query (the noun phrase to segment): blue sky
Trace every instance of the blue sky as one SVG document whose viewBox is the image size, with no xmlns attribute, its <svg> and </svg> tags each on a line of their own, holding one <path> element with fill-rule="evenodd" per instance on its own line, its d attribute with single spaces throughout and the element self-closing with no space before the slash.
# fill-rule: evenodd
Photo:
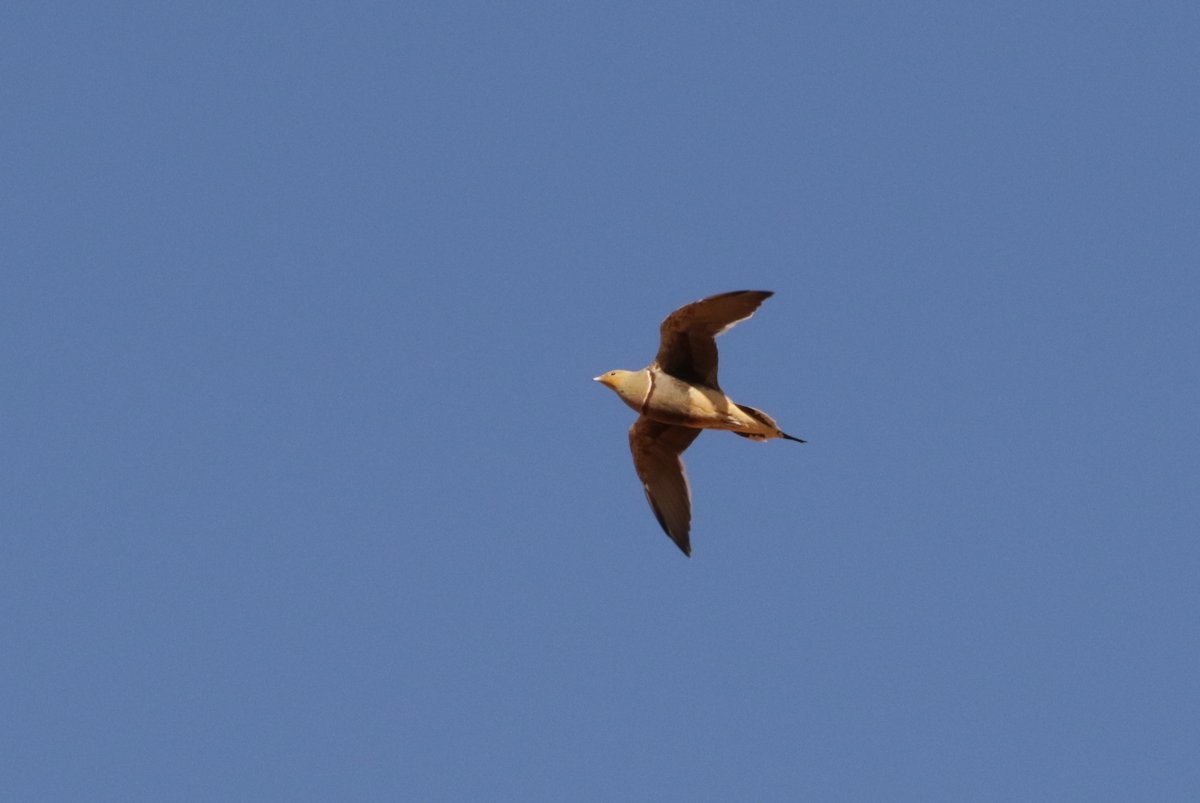
<svg viewBox="0 0 1200 803">
<path fill-rule="evenodd" d="M 0 424 L 5 452 L 0 530 L 0 797 L 16 800 L 1193 800 L 1200 797 L 1200 359 L 1200 16 L 1194 3 L 713 3 L 10 4 L 0 14 L 1 124 Z M 807 445 L 704 434 L 686 454 L 694 493 L 693 558 L 685 560 L 656 526 L 631 467 L 625 433 L 634 415 L 590 377 L 651 360 L 661 318 L 686 301 L 737 288 L 776 291 L 756 316 L 722 338 L 722 383 L 735 399 L 767 410 Z"/>
</svg>

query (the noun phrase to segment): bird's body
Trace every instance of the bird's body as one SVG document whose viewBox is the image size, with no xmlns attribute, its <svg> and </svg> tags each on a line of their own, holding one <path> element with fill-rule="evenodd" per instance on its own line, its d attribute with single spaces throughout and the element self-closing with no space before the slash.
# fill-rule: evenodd
<svg viewBox="0 0 1200 803">
<path fill-rule="evenodd" d="M 717 388 L 685 382 L 655 367 L 650 367 L 638 372 L 611 371 L 597 379 L 614 389 L 623 401 L 640 414 L 657 422 L 699 429 L 723 429 L 756 440 L 786 437 L 769 417 L 759 411 L 738 404 Z"/>
<path fill-rule="evenodd" d="M 723 429 L 753 440 L 785 439 L 804 442 L 783 432 L 770 416 L 754 408 L 736 403 L 722 391 L 717 381 L 717 352 L 714 337 L 751 315 L 771 293 L 766 291 L 736 291 L 706 298 L 675 310 L 662 324 L 660 349 L 654 363 L 639 371 L 613 370 L 594 378 L 614 390 L 623 401 L 640 414 L 629 434 L 634 463 L 650 504 L 661 526 L 684 553 L 690 555 L 690 491 L 680 456 L 703 429 Z"/>
</svg>

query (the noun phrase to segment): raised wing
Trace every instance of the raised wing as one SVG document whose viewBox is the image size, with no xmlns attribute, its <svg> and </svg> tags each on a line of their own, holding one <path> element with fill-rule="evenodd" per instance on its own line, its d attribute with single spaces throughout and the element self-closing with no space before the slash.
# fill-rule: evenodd
<svg viewBox="0 0 1200 803">
<path fill-rule="evenodd" d="M 677 309 L 666 318 L 660 327 L 660 346 L 655 362 L 663 371 L 682 380 L 717 388 L 718 356 L 715 338 L 735 324 L 752 316 L 763 301 L 774 294 L 769 291 L 736 291 L 708 297 Z"/>
</svg>

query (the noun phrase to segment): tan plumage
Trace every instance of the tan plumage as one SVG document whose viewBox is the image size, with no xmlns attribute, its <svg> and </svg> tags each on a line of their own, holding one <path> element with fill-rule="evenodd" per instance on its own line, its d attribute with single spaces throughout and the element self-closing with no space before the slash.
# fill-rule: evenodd
<svg viewBox="0 0 1200 803">
<path fill-rule="evenodd" d="M 614 390 L 621 399 L 640 414 L 628 434 L 635 467 L 650 505 L 665 533 L 690 557 L 690 490 L 681 456 L 703 429 L 724 429 L 753 440 L 780 438 L 804 442 L 783 432 L 768 414 L 733 401 L 721 390 L 717 379 L 718 357 L 715 337 L 753 314 L 771 291 L 736 291 L 706 298 L 675 310 L 661 323 L 659 350 L 654 362 L 640 371 L 613 370 L 594 378 Z"/>
</svg>

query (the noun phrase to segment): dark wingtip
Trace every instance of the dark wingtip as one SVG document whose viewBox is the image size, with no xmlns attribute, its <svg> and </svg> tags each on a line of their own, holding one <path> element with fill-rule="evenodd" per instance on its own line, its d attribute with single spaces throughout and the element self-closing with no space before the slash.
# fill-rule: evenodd
<svg viewBox="0 0 1200 803">
<path fill-rule="evenodd" d="M 782 438 L 800 443 L 807 443 L 807 441 L 781 432 L 780 434 Z"/>
<path fill-rule="evenodd" d="M 748 290 L 739 290 L 722 293 L 715 297 L 731 297 L 743 295 L 750 295 L 761 296 L 762 301 L 774 295 L 774 291 L 762 290 Z"/>
<path fill-rule="evenodd" d="M 664 533 L 668 536 L 687 557 L 691 558 L 691 551 L 690 540 L 686 531 L 682 537 L 678 537 L 669 530 L 665 519 L 658 507 L 647 495 L 652 511 Z"/>
</svg>

